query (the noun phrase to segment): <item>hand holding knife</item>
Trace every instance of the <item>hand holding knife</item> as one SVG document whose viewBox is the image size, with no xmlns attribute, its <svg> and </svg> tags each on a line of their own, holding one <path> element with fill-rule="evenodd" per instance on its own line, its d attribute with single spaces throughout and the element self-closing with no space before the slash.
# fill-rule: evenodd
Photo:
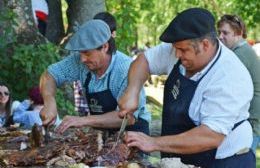
<svg viewBox="0 0 260 168">
<path fill-rule="evenodd" d="M 128 120 L 127 115 L 125 115 L 122 122 L 119 132 L 117 139 L 117 141 L 121 140 L 119 139 L 122 138 L 123 135 L 126 127 L 128 123 Z"/>
<path fill-rule="evenodd" d="M 53 121 L 47 124 L 44 124 L 44 121 L 46 121 L 46 117 L 44 114 L 43 116 L 41 112 L 40 115 L 40 116 L 43 122 L 44 136 L 44 141 L 47 145 L 50 140 L 50 135 L 49 130 L 50 126 Z"/>
<path fill-rule="evenodd" d="M 47 125 L 42 126 L 44 127 L 45 134 L 44 137 L 44 141 L 47 145 L 48 143 L 50 140 L 49 126 Z"/>
<path fill-rule="evenodd" d="M 113 146 L 112 150 L 116 147 L 118 143 L 121 139 L 125 131 L 125 129 L 128 123 L 128 120 L 127 115 L 125 115 L 122 121 L 122 122 L 117 138 L 115 144 Z"/>
</svg>

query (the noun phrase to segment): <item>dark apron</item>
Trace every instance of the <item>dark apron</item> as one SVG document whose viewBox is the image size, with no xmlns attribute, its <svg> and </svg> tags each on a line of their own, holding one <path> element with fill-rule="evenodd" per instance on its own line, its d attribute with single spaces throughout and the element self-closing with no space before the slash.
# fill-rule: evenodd
<svg viewBox="0 0 260 168">
<path fill-rule="evenodd" d="M 88 86 L 90 82 L 91 78 L 91 74 L 90 71 L 87 75 L 86 82 L 85 80 L 86 97 L 91 115 L 98 115 L 102 114 L 116 110 L 117 106 L 117 101 L 113 96 L 109 88 L 110 78 L 110 72 L 108 75 L 107 89 L 103 91 L 91 93 L 89 93 L 89 88 Z"/>
<path fill-rule="evenodd" d="M 91 74 L 90 71 L 87 75 L 86 82 L 85 80 L 86 97 L 91 115 L 98 115 L 113 111 L 115 111 L 117 107 L 117 101 L 113 96 L 109 86 L 110 82 L 110 77 L 111 73 L 108 74 L 107 87 L 107 89 L 103 91 L 91 93 L 89 93 L 89 89 L 88 86 L 90 82 L 91 78 Z M 126 127 L 126 130 L 133 131 L 138 131 L 143 132 L 149 135 L 149 123 L 146 121 L 140 118 L 138 118 L 136 123 L 134 125 Z M 118 129 L 111 129 L 111 131 L 118 131 Z"/>
<path fill-rule="evenodd" d="M 214 65 L 219 58 L 221 53 L 221 49 L 216 59 L 212 64 L 207 71 L 198 81 L 194 81 L 182 75 L 179 71 L 179 67 L 181 63 L 180 60 L 177 62 L 165 83 L 164 96 L 163 112 L 162 119 L 162 136 L 169 135 L 174 135 L 182 133 L 196 127 L 196 126 L 190 118 L 189 115 L 189 108 L 197 87 L 199 83 L 210 70 Z M 169 157 L 179 157 L 183 163 L 202 167 L 203 168 L 212 168 L 216 166 L 216 168 L 221 168 L 218 166 L 222 164 L 217 163 L 215 157 L 216 149 L 212 149 L 207 151 L 194 154 L 186 154 L 164 153 L 162 151 L 161 156 L 162 158 Z M 234 163 L 225 161 L 224 165 L 231 165 Z M 217 161 L 221 162 L 223 159 Z M 239 125 L 237 123 L 235 127 Z"/>
</svg>

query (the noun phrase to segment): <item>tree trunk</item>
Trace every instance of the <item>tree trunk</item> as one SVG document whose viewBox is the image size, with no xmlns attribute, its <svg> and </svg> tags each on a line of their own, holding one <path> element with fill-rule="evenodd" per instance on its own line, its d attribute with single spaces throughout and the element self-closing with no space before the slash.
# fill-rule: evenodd
<svg viewBox="0 0 260 168">
<path fill-rule="evenodd" d="M 67 14 L 68 20 L 68 29 L 67 34 L 71 32 L 74 32 L 75 26 L 78 26 L 82 24 L 88 20 L 92 19 L 94 16 L 96 14 L 100 12 L 105 11 L 105 0 L 67 0 L 68 6 Z"/>
<path fill-rule="evenodd" d="M 4 15 L 3 14 L 4 8 L 4 1 L 2 0 L 0 0 L 0 16 Z M 2 22 L 0 25 L 0 36 L 3 36 L 4 32 L 4 26 Z M 0 48 L 2 46 L 0 43 Z M 2 20 L 1 19 L 1 21 L 2 21 Z"/>
<path fill-rule="evenodd" d="M 17 41 L 20 43 L 26 44 L 30 44 L 35 43 L 33 44 L 45 43 L 46 41 L 45 37 L 44 37 L 40 34 L 34 21 L 32 13 L 31 0 L 9 0 L 7 4 L 5 6 L 13 9 L 13 10 L 17 16 L 17 25 L 15 28 L 15 29 L 17 36 Z"/>
<path fill-rule="evenodd" d="M 56 43 L 54 44 L 59 44 L 59 43 L 64 36 L 65 35 L 64 31 L 64 27 L 62 15 L 61 4 L 61 0 L 50 0 L 48 1 L 49 13 L 47 26 L 46 37 L 50 42 Z"/>
<path fill-rule="evenodd" d="M 4 6 L 4 1 L 2 0 L 0 0 L 0 10 L 1 12 Z"/>
</svg>

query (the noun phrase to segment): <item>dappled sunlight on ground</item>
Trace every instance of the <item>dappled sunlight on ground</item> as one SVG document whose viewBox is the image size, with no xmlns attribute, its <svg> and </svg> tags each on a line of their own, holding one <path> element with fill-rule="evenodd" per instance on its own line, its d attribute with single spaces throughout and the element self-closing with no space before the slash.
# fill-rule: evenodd
<svg viewBox="0 0 260 168">
<path fill-rule="evenodd" d="M 151 96 L 152 97 L 161 104 L 163 103 L 163 89 L 165 89 L 161 86 L 155 87 L 152 85 L 148 85 L 150 86 L 145 87 L 145 91 L 147 96 Z"/>
<path fill-rule="evenodd" d="M 260 148 L 258 148 L 256 152 L 256 158 L 257 166 L 255 167 L 260 168 Z"/>
</svg>

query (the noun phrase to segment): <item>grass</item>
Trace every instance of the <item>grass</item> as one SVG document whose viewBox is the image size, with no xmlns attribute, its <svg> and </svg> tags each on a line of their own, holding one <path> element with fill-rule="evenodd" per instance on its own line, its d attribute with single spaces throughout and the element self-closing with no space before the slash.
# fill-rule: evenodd
<svg viewBox="0 0 260 168">
<path fill-rule="evenodd" d="M 256 164 L 256 168 L 260 168 L 260 148 L 258 148 L 256 152 L 256 162 L 257 160 Z"/>
</svg>

